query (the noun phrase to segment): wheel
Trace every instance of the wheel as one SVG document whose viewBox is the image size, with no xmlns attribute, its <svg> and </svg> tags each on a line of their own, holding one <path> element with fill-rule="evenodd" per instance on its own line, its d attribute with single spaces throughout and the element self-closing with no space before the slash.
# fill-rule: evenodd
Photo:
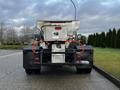
<svg viewBox="0 0 120 90">
<path fill-rule="evenodd" d="M 41 65 L 40 68 L 36 69 L 25 69 L 26 74 L 31 75 L 29 74 L 35 73 L 36 74 L 40 74 L 41 69 Z"/>
<path fill-rule="evenodd" d="M 86 74 L 87 73 L 91 73 L 92 69 L 93 68 L 88 68 L 90 69 L 85 69 Z"/>
<path fill-rule="evenodd" d="M 77 73 L 91 73 L 92 69 L 93 68 L 83 69 L 76 67 Z"/>
<path fill-rule="evenodd" d="M 40 74 L 41 70 L 41 66 L 37 69 L 33 69 L 33 72 L 36 74 Z"/>
<path fill-rule="evenodd" d="M 40 69 L 35 69 L 32 71 L 36 74 L 40 74 Z"/>
<path fill-rule="evenodd" d="M 83 69 L 76 67 L 77 73 L 82 73 L 83 71 Z"/>
<path fill-rule="evenodd" d="M 32 74 L 33 70 L 31 69 L 25 69 L 26 74 L 28 74 L 28 75 Z"/>
</svg>

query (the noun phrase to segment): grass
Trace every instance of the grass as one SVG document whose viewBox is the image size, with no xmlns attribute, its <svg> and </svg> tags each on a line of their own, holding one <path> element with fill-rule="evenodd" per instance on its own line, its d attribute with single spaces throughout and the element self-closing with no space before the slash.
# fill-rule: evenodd
<svg viewBox="0 0 120 90">
<path fill-rule="evenodd" d="M 22 49 L 23 47 L 23 45 L 0 45 L 0 49 Z"/>
<path fill-rule="evenodd" d="M 107 72 L 111 74 L 117 78 L 120 79 L 120 49 L 116 49 L 102 48 L 94 48 L 94 64 L 102 69 Z"/>
</svg>

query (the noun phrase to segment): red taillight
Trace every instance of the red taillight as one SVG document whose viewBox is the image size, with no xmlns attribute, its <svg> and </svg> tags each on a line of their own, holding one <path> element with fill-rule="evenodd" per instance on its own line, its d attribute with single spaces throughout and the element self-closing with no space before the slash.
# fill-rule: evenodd
<svg viewBox="0 0 120 90">
<path fill-rule="evenodd" d="M 55 27 L 55 30 L 59 30 L 63 29 L 59 26 Z"/>
</svg>

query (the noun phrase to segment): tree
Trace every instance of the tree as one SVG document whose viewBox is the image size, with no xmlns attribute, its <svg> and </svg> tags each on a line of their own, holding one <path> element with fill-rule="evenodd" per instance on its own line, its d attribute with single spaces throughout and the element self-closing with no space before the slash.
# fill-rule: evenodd
<svg viewBox="0 0 120 90">
<path fill-rule="evenodd" d="M 109 41 L 110 43 L 109 38 L 109 32 L 106 33 L 105 41 L 106 47 L 109 47 L 109 43 L 110 45 Z"/>
<path fill-rule="evenodd" d="M 4 25 L 3 23 L 0 23 L 0 43 L 3 44 L 3 31 L 4 27 L 3 29 Z"/>
<path fill-rule="evenodd" d="M 93 35 L 89 35 L 88 38 L 88 44 L 91 45 L 92 43 L 91 44 L 92 36 Z"/>
<path fill-rule="evenodd" d="M 95 36 L 97 37 L 95 37 L 96 41 L 96 47 L 100 46 L 99 45 L 99 34 L 97 32 Z"/>
<path fill-rule="evenodd" d="M 101 34 L 98 34 L 97 41 L 98 42 L 97 46 L 100 47 L 101 47 Z"/>
<path fill-rule="evenodd" d="M 113 28 L 111 39 L 111 42 L 112 48 L 116 48 L 116 30 L 117 29 Z"/>
<path fill-rule="evenodd" d="M 90 34 L 88 37 L 87 43 L 89 46 L 90 42 Z"/>
<path fill-rule="evenodd" d="M 96 46 L 96 34 L 93 34 L 93 46 Z"/>
<path fill-rule="evenodd" d="M 81 36 L 81 38 L 80 38 L 85 45 L 86 43 L 86 37 L 85 36 Z"/>
<path fill-rule="evenodd" d="M 94 45 L 94 35 L 91 35 L 91 45 L 95 46 Z"/>
<path fill-rule="evenodd" d="M 113 30 L 109 29 L 109 31 L 105 33 L 106 32 L 103 32 L 99 34 L 98 33 L 89 35 L 88 39 L 88 43 L 94 46 L 100 47 L 104 47 L 115 48 L 120 48 L 120 29 L 118 29 L 118 32 L 114 27 Z"/>
<path fill-rule="evenodd" d="M 105 47 L 105 32 L 102 32 L 100 36 L 101 42 L 101 47 Z"/>
<path fill-rule="evenodd" d="M 109 34 L 108 37 L 109 38 L 108 41 L 108 47 L 112 47 L 112 30 L 110 28 L 108 34 Z"/>
<path fill-rule="evenodd" d="M 29 43 L 30 42 L 32 38 L 34 33 L 33 30 L 28 27 L 24 25 L 24 27 L 21 31 L 21 43 L 25 44 L 23 43 Z"/>
<path fill-rule="evenodd" d="M 14 28 L 10 27 L 11 28 L 7 29 L 6 34 L 6 38 L 7 36 L 6 40 L 7 44 L 14 44 L 18 43 L 18 38 L 16 30 Z"/>
<path fill-rule="evenodd" d="M 116 36 L 116 47 L 119 48 L 120 48 L 120 30 L 119 28 Z"/>
</svg>

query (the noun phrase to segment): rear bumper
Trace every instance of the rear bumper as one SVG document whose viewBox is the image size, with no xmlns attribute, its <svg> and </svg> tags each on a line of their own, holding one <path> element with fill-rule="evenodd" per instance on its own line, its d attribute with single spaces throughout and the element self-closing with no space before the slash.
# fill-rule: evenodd
<svg viewBox="0 0 120 90">
<path fill-rule="evenodd" d="M 81 68 L 92 68 L 93 64 L 89 63 L 90 64 L 84 64 L 78 63 L 80 64 L 76 63 L 43 63 L 41 64 L 29 64 L 28 66 L 28 63 L 25 67 L 25 65 L 23 66 L 25 70 L 26 69 L 38 69 L 42 67 L 40 66 L 67 66 L 65 65 L 70 66 L 75 66 Z"/>
</svg>

